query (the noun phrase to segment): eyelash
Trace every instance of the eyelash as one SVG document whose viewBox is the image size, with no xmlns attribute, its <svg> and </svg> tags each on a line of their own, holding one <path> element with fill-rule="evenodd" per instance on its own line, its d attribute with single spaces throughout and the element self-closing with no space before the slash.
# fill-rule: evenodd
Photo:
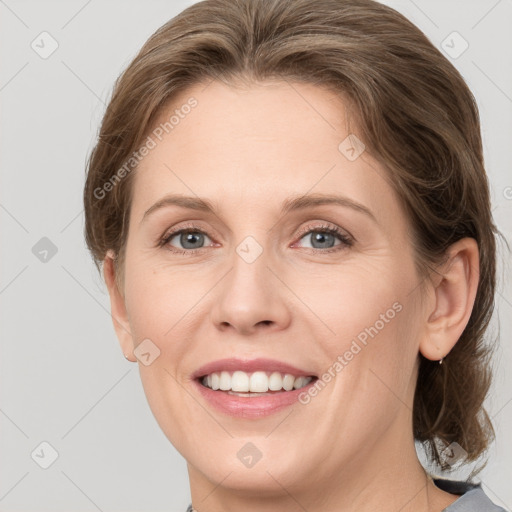
<svg viewBox="0 0 512 512">
<path fill-rule="evenodd" d="M 339 251 L 352 246 L 354 242 L 352 238 L 343 233 L 339 228 L 328 225 L 322 225 L 320 226 L 309 226 L 300 231 L 297 236 L 299 240 L 307 234 L 315 232 L 326 232 L 337 236 L 340 240 L 342 244 L 327 249 L 307 248 L 315 254 L 320 253 L 331 253 Z M 168 246 L 168 250 L 174 253 L 184 255 L 186 254 L 193 255 L 205 249 L 205 247 L 194 249 L 179 249 L 169 245 L 170 240 L 175 236 L 182 233 L 196 233 L 203 234 L 211 238 L 207 233 L 192 224 L 177 230 L 165 234 L 158 242 L 158 247 Z"/>
</svg>

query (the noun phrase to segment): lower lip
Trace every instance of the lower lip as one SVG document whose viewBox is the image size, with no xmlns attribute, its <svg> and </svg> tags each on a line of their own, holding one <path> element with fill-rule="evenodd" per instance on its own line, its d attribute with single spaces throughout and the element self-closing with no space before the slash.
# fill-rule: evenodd
<svg viewBox="0 0 512 512">
<path fill-rule="evenodd" d="M 248 397 L 232 395 L 224 391 L 215 391 L 203 385 L 197 380 L 193 381 L 199 391 L 209 404 L 221 412 L 235 417 L 253 419 L 263 417 L 277 412 L 298 402 L 298 396 L 302 393 L 307 391 L 317 381 L 314 379 L 302 388 L 289 391 L 285 391 L 252 397 Z"/>
</svg>

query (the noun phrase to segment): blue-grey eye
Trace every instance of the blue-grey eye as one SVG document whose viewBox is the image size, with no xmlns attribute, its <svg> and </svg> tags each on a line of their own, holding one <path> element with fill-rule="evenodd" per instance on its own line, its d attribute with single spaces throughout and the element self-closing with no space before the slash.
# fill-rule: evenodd
<svg viewBox="0 0 512 512">
<path fill-rule="evenodd" d="M 202 248 L 205 243 L 205 239 L 210 240 L 208 236 L 198 231 L 181 231 L 171 235 L 168 239 L 168 242 L 171 246 L 176 247 L 171 242 L 173 239 L 178 238 L 180 244 L 182 249 L 197 249 Z"/>
<path fill-rule="evenodd" d="M 305 238 L 309 240 L 311 244 L 311 248 L 320 249 L 330 248 L 340 244 L 335 244 L 336 240 L 340 236 L 323 230 L 318 230 L 316 231 L 312 231 L 306 234 L 301 240 Z"/>
</svg>

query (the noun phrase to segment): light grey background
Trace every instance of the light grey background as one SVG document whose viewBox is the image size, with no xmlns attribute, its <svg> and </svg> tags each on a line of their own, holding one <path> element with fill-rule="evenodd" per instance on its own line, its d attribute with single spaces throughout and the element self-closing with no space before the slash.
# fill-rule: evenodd
<svg viewBox="0 0 512 512">
<path fill-rule="evenodd" d="M 1 232 L 0 319 L 1 333 L 0 386 L 0 511 L 24 511 L 183 512 L 190 500 L 185 462 L 163 435 L 147 405 L 136 364 L 125 361 L 111 325 L 107 293 L 87 252 L 83 239 L 82 193 L 86 158 L 93 146 L 99 123 L 115 79 L 154 30 L 194 1 L 76 0 L 70 1 L 0 0 L 0 96 L 2 117 L 0 211 Z M 512 0 L 402 0 L 384 2 L 399 10 L 424 31 L 438 48 L 446 40 L 453 52 L 462 50 L 463 41 L 451 33 L 457 31 L 470 47 L 457 58 L 449 57 L 465 78 L 478 100 L 482 120 L 486 162 L 491 183 L 495 220 L 511 244 L 512 239 Z M 496 378 L 487 404 L 496 424 L 497 440 L 491 449 L 489 465 L 480 476 L 486 491 L 495 502 L 512 511 L 512 393 L 511 378 L 512 290 L 509 267 L 501 270 L 497 309 L 492 328 L 500 329 L 501 343 L 496 359 Z M 30 47 L 33 40 L 41 52 L 50 50 L 51 40 L 39 35 L 46 30 L 59 46 L 46 60 Z M 59 456 L 47 470 L 38 465 L 49 460 L 50 450 L 41 442 L 52 444 Z M 44 254 L 46 237 L 56 246 L 57 254 Z M 504 251 L 500 259 L 511 258 Z"/>
</svg>

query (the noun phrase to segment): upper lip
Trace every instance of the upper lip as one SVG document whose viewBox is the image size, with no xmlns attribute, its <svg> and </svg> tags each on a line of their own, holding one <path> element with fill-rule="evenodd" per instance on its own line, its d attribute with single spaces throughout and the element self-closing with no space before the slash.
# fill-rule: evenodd
<svg viewBox="0 0 512 512">
<path fill-rule="evenodd" d="M 193 373 L 192 377 L 195 379 L 217 372 L 226 371 L 234 371 L 239 370 L 247 373 L 259 371 L 279 372 L 285 374 L 291 374 L 296 377 L 303 376 L 316 376 L 313 372 L 301 369 L 280 361 L 271 359 L 263 358 L 249 359 L 227 358 L 210 362 L 202 366 Z"/>
</svg>

